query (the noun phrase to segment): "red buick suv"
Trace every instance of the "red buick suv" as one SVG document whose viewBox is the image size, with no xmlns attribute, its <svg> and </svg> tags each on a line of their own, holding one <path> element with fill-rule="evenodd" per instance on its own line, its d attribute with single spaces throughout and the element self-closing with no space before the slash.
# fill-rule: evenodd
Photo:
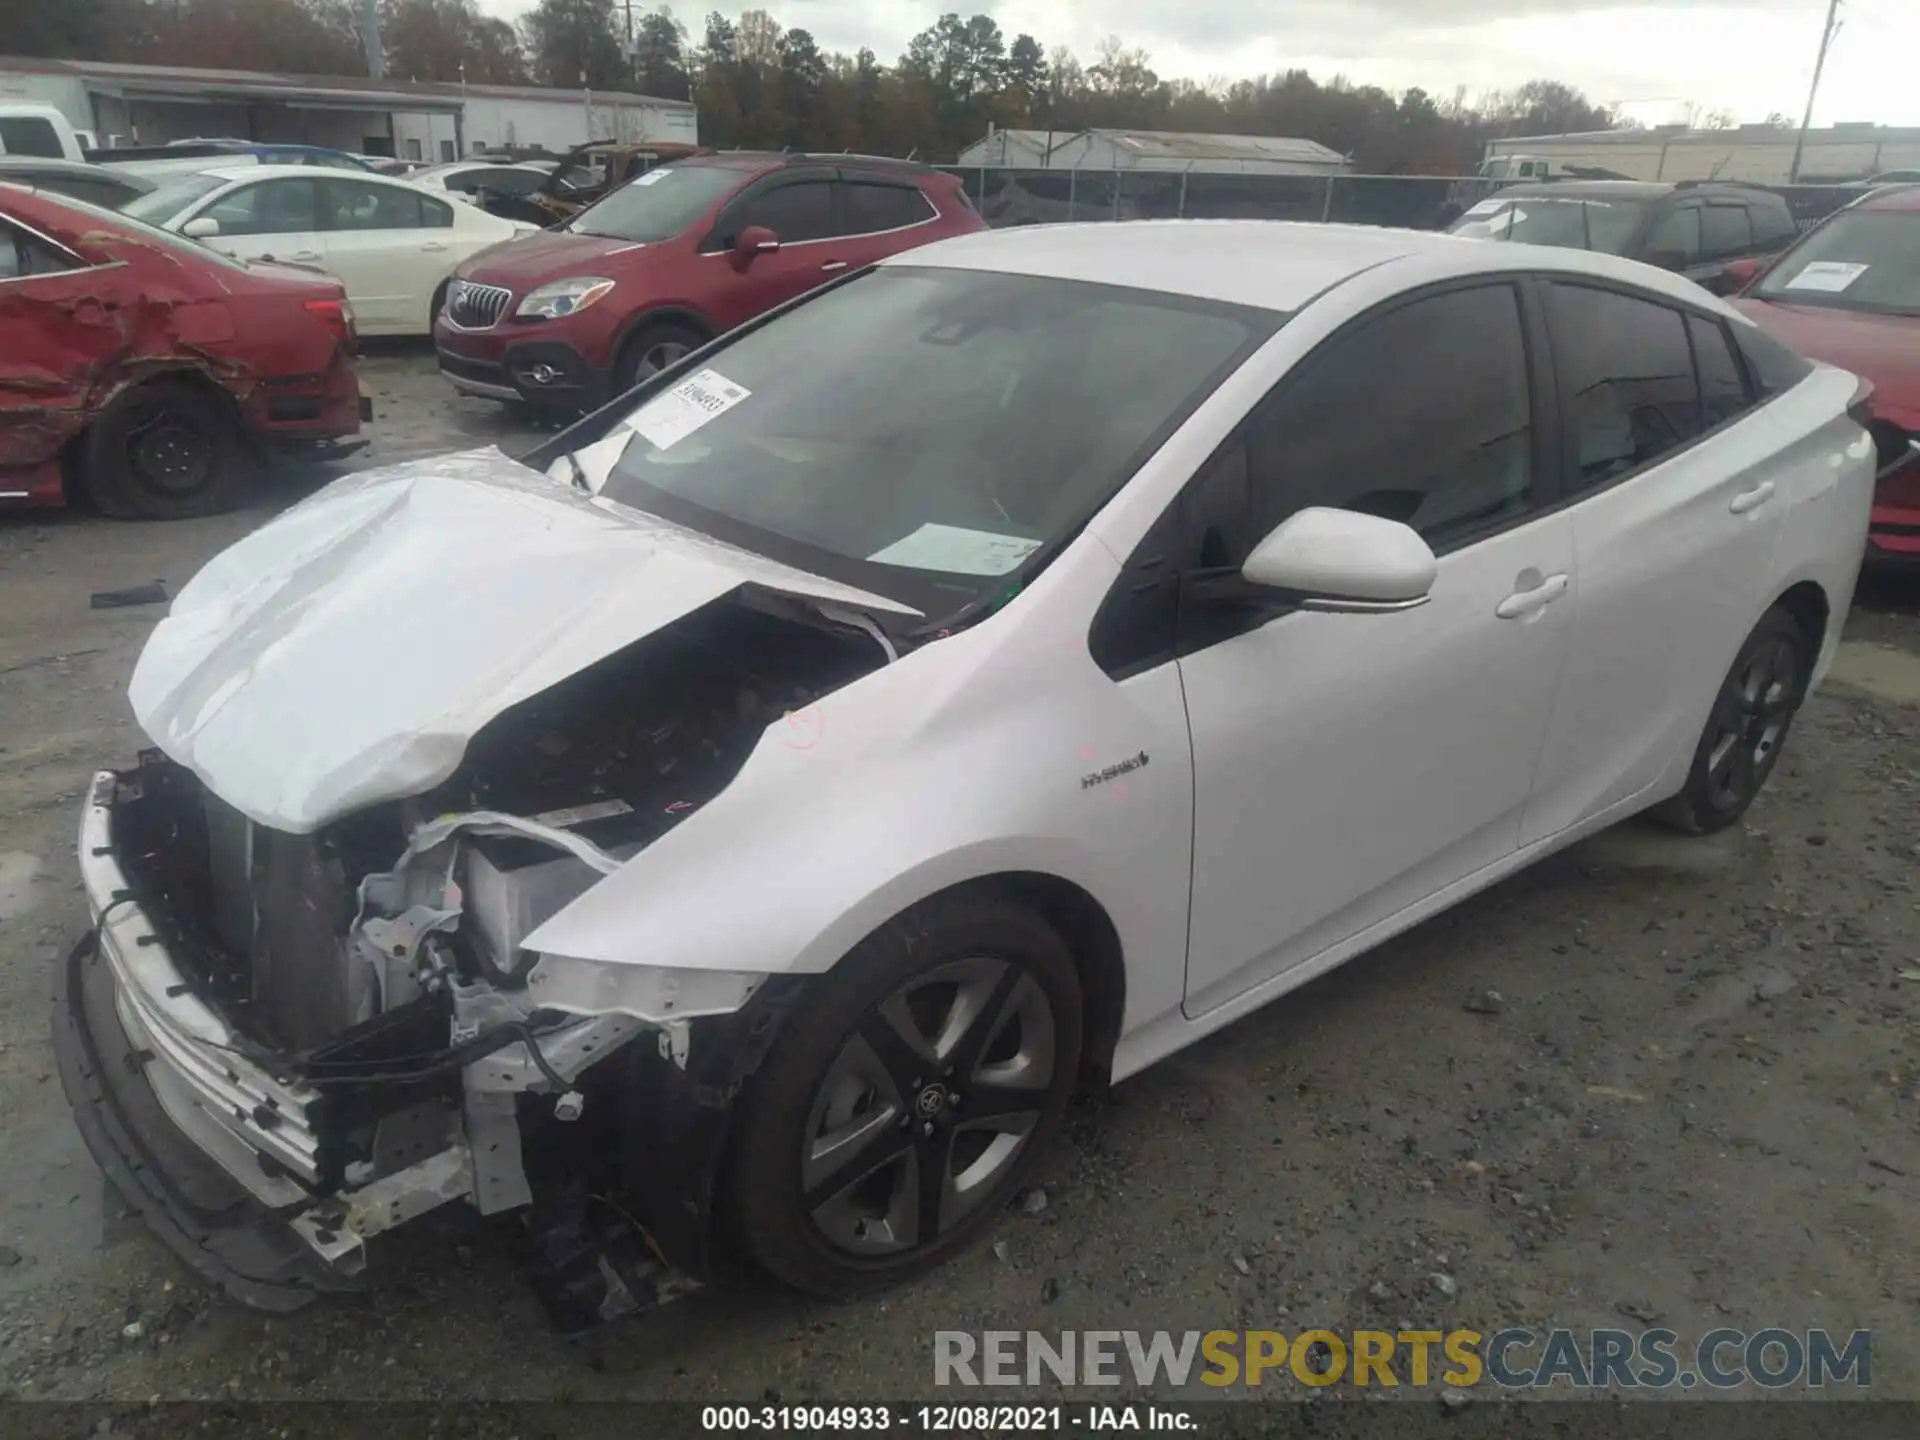
<svg viewBox="0 0 1920 1440">
<path fill-rule="evenodd" d="M 716 336 L 843 274 L 929 241 L 986 228 L 957 178 L 915 163 L 863 156 L 726 152 L 655 167 L 555 228 L 477 255 L 457 270 L 434 328 L 440 368 L 458 391 L 575 411 L 594 408 Z"/>
</svg>

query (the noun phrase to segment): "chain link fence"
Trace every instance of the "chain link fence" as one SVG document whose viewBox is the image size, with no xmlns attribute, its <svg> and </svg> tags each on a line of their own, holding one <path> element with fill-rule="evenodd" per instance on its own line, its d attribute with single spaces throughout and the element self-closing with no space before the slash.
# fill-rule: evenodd
<svg viewBox="0 0 1920 1440">
<path fill-rule="evenodd" d="M 1073 169 L 1020 169 L 941 167 L 964 180 L 969 196 L 991 226 L 1165 218 L 1260 219 L 1364 224 L 1419 229 L 1444 229 L 1470 203 L 1494 191 L 1482 182 L 1449 177 L 1344 175 L 1332 176 L 1238 175 Z M 1861 193 L 1858 185 L 1766 186 L 1785 198 L 1802 231 Z"/>
</svg>

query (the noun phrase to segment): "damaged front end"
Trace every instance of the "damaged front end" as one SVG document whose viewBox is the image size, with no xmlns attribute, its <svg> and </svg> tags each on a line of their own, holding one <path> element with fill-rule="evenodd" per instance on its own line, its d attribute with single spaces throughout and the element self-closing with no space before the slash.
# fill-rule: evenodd
<svg viewBox="0 0 1920 1440">
<path fill-rule="evenodd" d="M 596 962 L 529 950 L 523 943 L 539 926 L 691 816 L 729 784 L 772 723 L 876 667 L 885 658 L 867 633 L 737 593 L 703 608 L 500 714 L 474 736 L 452 777 L 425 794 L 375 805 L 303 835 L 262 826 L 219 798 L 193 772 L 152 750 L 132 770 L 95 776 L 82 821 L 79 854 L 95 928 L 70 957 L 56 1029 L 63 1081 L 92 1151 L 129 1201 L 188 1263 L 248 1304 L 289 1310 L 325 1290 L 360 1286 L 378 1236 L 458 1200 L 484 1216 L 516 1213 L 531 1275 L 557 1326 L 572 1332 L 673 1296 L 725 1267 L 709 1212 L 733 1100 L 774 1038 L 800 981 L 734 971 Z"/>
</svg>

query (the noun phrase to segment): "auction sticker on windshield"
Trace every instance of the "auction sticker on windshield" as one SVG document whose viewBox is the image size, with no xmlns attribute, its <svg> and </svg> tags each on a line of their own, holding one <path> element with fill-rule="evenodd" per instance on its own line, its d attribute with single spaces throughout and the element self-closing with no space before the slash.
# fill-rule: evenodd
<svg viewBox="0 0 1920 1440">
<path fill-rule="evenodd" d="M 963 575 L 998 576 L 1016 569 L 1041 543 L 1036 540 L 929 522 L 898 541 L 867 557 L 873 562 Z"/>
<path fill-rule="evenodd" d="M 637 178 L 633 183 L 640 186 L 648 186 L 656 183 L 666 178 L 673 172 L 668 168 L 656 168 Z"/>
<path fill-rule="evenodd" d="M 749 397 L 752 392 L 710 369 L 704 369 L 647 402 L 629 421 L 630 427 L 660 450 L 666 450 Z"/>
<path fill-rule="evenodd" d="M 1869 264 L 1849 262 L 1815 261 L 1807 264 L 1784 285 L 1785 289 L 1837 293 L 1845 290 L 1870 268 Z"/>
</svg>

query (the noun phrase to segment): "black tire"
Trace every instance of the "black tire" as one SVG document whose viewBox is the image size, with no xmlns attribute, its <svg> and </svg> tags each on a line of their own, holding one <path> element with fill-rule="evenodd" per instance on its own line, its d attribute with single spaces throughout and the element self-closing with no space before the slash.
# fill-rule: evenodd
<svg viewBox="0 0 1920 1440">
<path fill-rule="evenodd" d="M 1804 699 L 1813 659 L 1806 635 L 1792 615 L 1778 605 L 1767 612 L 1748 637 L 1719 689 L 1681 792 L 1653 810 L 1654 818 L 1688 834 L 1705 835 L 1730 826 L 1744 814 L 1767 780 L 1785 742 L 1794 715 Z"/>
<path fill-rule="evenodd" d="M 80 483 L 85 495 L 102 514 L 123 519 L 181 519 L 224 512 L 235 507 L 241 497 L 244 475 L 239 430 L 229 404 L 192 383 L 162 378 L 144 384 L 118 397 L 90 428 L 82 441 Z"/>
<path fill-rule="evenodd" d="M 803 1290 L 830 1296 L 856 1293 L 929 1268 L 972 1241 L 992 1223 L 1058 1133 L 1079 1072 L 1083 1002 L 1072 955 L 1056 931 L 1026 906 L 993 893 L 960 892 L 922 904 L 883 926 L 817 980 L 742 1098 L 729 1148 L 722 1203 L 746 1254 L 767 1273 Z M 939 1175 L 938 1197 L 921 1209 L 917 1179 L 925 1172 Z M 926 1039 L 944 1040 L 953 1026 L 952 1042 L 937 1057 Z M 834 1134 L 858 1136 L 827 1145 Z"/>
<path fill-rule="evenodd" d="M 614 383 L 616 396 L 626 393 L 659 369 L 707 343 L 708 337 L 690 325 L 675 321 L 660 321 L 644 325 L 623 343 L 615 368 Z"/>
</svg>

